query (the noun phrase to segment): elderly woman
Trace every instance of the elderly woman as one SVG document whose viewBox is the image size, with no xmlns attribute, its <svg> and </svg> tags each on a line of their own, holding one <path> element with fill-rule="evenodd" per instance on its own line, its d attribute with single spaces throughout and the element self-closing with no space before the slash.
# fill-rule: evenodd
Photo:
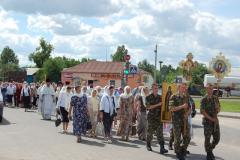
<svg viewBox="0 0 240 160">
<path fill-rule="evenodd" d="M 145 141 L 146 139 L 146 130 L 147 132 L 146 127 L 147 120 L 146 111 L 146 98 L 149 94 L 149 88 L 147 87 L 142 87 L 140 90 L 140 94 L 136 95 L 135 100 L 135 104 L 137 112 L 137 131 L 139 139 L 140 140 L 141 140 Z"/>
<path fill-rule="evenodd" d="M 122 136 L 122 140 L 128 141 L 129 140 L 129 136 L 131 132 L 132 128 L 132 122 L 133 112 L 134 102 L 134 98 L 131 93 L 131 88 L 128 86 L 127 85 L 124 89 L 124 93 L 122 94 L 121 95 L 119 100 L 120 114 L 120 124 L 117 133 L 118 136 Z"/>
<path fill-rule="evenodd" d="M 89 98 L 88 108 L 90 116 L 90 120 L 92 125 L 92 129 L 90 133 L 91 133 L 91 137 L 96 137 L 96 136 L 95 132 L 98 118 L 99 108 L 100 102 L 97 96 L 97 91 L 98 90 L 94 89 L 93 90 L 90 97 Z"/>
<path fill-rule="evenodd" d="M 88 108 L 87 103 L 87 96 L 84 94 L 80 94 L 81 92 L 81 88 L 82 87 L 79 86 L 75 87 L 75 92 L 76 92 L 74 96 L 72 96 L 71 100 L 71 104 L 69 110 L 69 117 L 71 117 L 71 113 L 73 113 L 73 134 L 77 136 L 77 143 L 80 143 L 81 141 L 81 135 L 83 134 L 85 135 L 87 131 L 87 124 L 89 116 Z"/>
</svg>

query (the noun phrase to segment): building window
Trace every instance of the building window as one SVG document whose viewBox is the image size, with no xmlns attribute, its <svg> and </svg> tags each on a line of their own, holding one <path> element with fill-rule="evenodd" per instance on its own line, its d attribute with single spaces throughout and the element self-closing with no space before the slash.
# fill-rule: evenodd
<svg viewBox="0 0 240 160">
<path fill-rule="evenodd" d="M 115 86 L 115 80 L 109 80 L 110 87 L 111 85 Z"/>
</svg>

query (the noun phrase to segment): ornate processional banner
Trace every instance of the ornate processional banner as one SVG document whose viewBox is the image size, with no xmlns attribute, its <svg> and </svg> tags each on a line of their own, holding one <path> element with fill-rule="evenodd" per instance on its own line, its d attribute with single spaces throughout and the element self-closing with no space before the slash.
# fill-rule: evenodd
<svg viewBox="0 0 240 160">
<path fill-rule="evenodd" d="M 177 90 L 177 85 L 175 84 L 169 84 L 165 82 L 163 82 L 162 85 L 162 102 L 161 117 L 161 121 L 164 122 L 171 122 L 171 114 L 170 110 L 169 101 L 171 97 L 171 95 L 176 94 Z"/>
</svg>

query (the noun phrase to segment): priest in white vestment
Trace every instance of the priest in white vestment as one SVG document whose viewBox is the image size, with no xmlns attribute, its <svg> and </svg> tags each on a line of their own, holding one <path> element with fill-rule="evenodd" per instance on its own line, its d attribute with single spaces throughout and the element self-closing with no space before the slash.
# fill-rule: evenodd
<svg viewBox="0 0 240 160">
<path fill-rule="evenodd" d="M 55 92 L 53 88 L 49 79 L 46 80 L 46 86 L 45 84 L 41 90 L 40 96 L 41 106 L 41 112 L 43 119 L 48 120 L 52 119 L 51 118 L 51 115 L 53 111 L 55 108 Z"/>
</svg>

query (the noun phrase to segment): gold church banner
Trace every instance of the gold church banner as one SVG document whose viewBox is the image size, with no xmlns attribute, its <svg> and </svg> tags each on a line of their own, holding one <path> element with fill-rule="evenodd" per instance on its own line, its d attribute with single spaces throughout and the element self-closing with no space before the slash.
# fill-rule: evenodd
<svg viewBox="0 0 240 160">
<path fill-rule="evenodd" d="M 169 103 L 170 99 L 173 94 L 176 94 L 177 90 L 177 85 L 173 83 L 174 84 L 169 84 L 165 82 L 163 82 L 162 85 L 162 102 L 161 117 L 161 121 L 164 122 L 171 122 L 171 115 Z"/>
</svg>

